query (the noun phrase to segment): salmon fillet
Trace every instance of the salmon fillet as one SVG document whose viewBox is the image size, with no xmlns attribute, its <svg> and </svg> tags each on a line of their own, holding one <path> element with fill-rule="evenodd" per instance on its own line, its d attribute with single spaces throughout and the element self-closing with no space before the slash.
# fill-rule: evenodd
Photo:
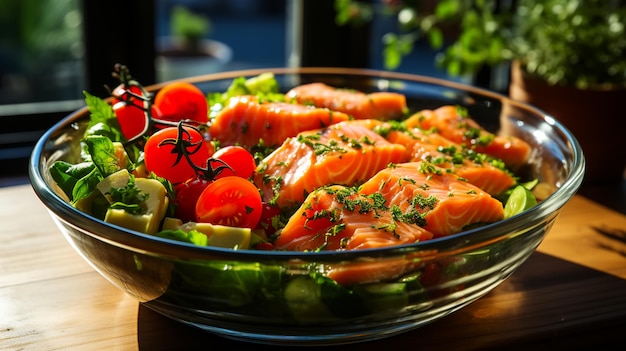
<svg viewBox="0 0 626 351">
<path fill-rule="evenodd" d="M 406 97 L 402 94 L 391 92 L 376 92 L 367 94 L 362 92 L 351 89 L 345 89 L 333 87 L 322 83 L 308 83 L 293 88 L 285 94 L 288 101 L 294 101 L 301 104 L 308 104 L 320 107 L 324 107 L 336 111 L 340 111 L 349 115 L 356 119 L 378 119 L 382 120 L 395 119 L 404 116 L 407 112 Z"/>
<path fill-rule="evenodd" d="M 360 187 L 359 193 L 365 195 L 380 193 L 387 201 L 388 206 L 397 206 L 402 213 L 422 216 L 426 222 L 422 227 L 437 237 L 441 237 L 460 232 L 468 225 L 479 223 L 490 223 L 503 219 L 504 213 L 502 203 L 484 191 L 453 174 L 443 172 L 439 169 L 433 169 L 430 163 L 424 162 L 411 162 L 396 165 L 382 170 Z"/>
<path fill-rule="evenodd" d="M 438 167 L 442 167 L 447 171 L 455 174 L 492 195 L 497 195 L 507 190 L 518 182 L 503 162 L 485 154 L 477 152 L 462 144 L 454 142 L 439 134 L 431 131 L 426 131 L 419 128 L 407 128 L 405 123 L 399 122 L 381 121 L 368 119 L 350 121 L 349 123 L 362 125 L 384 136 L 389 141 L 406 147 L 406 161 L 427 161 Z"/>
<path fill-rule="evenodd" d="M 431 163 L 435 166 L 444 168 L 446 172 L 453 173 L 492 195 L 499 195 L 517 183 L 516 179 L 501 161 L 469 149 L 463 145 L 454 142 L 436 133 L 427 132 L 417 128 L 406 130 L 393 130 L 387 134 L 387 138 L 390 142 L 400 144 L 405 146 L 408 154 L 407 158 L 411 161 L 423 161 Z"/>
<path fill-rule="evenodd" d="M 503 219 L 504 215 L 502 204 L 487 193 L 450 173 L 430 173 L 430 169 L 425 169 L 426 162 L 412 162 L 398 164 L 385 168 L 359 187 L 328 186 L 318 189 L 310 194 L 276 237 L 274 243 L 277 249 L 303 251 L 328 250 L 350 250 L 403 245 L 458 233 L 466 226 L 478 223 L 490 223 Z"/>
<path fill-rule="evenodd" d="M 391 143 L 376 133 L 364 126 L 346 121 L 321 129 L 302 132 L 295 137 L 287 139 L 284 143 L 259 163 L 253 179 L 259 189 L 265 202 L 274 203 L 282 207 L 300 206 L 306 195 L 319 187 L 334 184 L 351 186 L 365 181 L 389 164 L 403 161 L 406 154 L 404 146 Z"/>
<path fill-rule="evenodd" d="M 335 185 L 318 189 L 307 196 L 305 201 L 279 233 L 274 242 L 277 249 L 283 250 L 306 251 L 331 250 L 350 250 L 394 246 L 414 243 L 430 239 L 434 236 L 416 223 L 409 221 L 397 221 L 380 196 L 366 196 L 358 193 L 356 187 L 347 187 Z"/>
<path fill-rule="evenodd" d="M 365 259 L 360 261 L 343 262 L 335 265 L 329 265 L 327 275 L 331 279 L 335 280 L 338 284 L 349 287 L 355 284 L 362 284 L 382 282 L 395 279 L 412 272 L 424 266 L 424 262 L 421 257 L 417 256 L 416 253 L 409 253 L 406 257 L 400 258 L 378 258 L 370 260 Z"/>
<path fill-rule="evenodd" d="M 262 141 L 264 146 L 273 147 L 280 145 L 286 138 L 295 136 L 303 131 L 322 128 L 336 123 L 350 119 L 347 114 L 330 110 L 325 108 L 280 102 L 259 102 L 255 96 L 238 96 L 230 99 L 228 104 L 213 119 L 209 128 L 209 132 L 212 138 L 220 141 L 223 146 L 230 145 L 240 145 L 249 149 L 257 145 Z"/>
<path fill-rule="evenodd" d="M 514 136 L 499 136 L 487 131 L 475 121 L 465 113 L 465 111 L 455 106 L 448 105 L 432 110 L 423 110 L 409 117 L 405 122 L 408 128 L 412 128 L 416 127 L 426 130 L 435 130 L 443 136 L 457 143 L 463 144 L 471 148 L 477 152 L 483 153 L 502 160 L 506 165 L 512 169 L 516 169 L 527 161 L 531 150 L 530 145 L 524 141 Z"/>
</svg>

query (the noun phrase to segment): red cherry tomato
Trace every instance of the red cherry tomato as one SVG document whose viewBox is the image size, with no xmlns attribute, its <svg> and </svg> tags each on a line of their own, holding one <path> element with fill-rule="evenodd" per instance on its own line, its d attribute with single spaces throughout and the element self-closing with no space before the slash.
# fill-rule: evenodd
<svg viewBox="0 0 626 351">
<path fill-rule="evenodd" d="M 143 90 L 139 85 L 119 84 L 112 92 L 112 107 L 116 116 L 122 132 L 125 137 L 130 140 L 140 135 L 145 134 L 150 123 L 147 115 L 145 111 L 150 102 L 135 96 L 146 97 Z"/>
<path fill-rule="evenodd" d="M 143 92 L 140 86 L 136 85 L 121 84 L 115 87 L 111 93 L 112 97 L 112 104 L 114 105 L 121 101 L 128 101 L 135 100 L 137 99 L 128 93 L 131 92 L 132 94 L 142 96 Z"/>
<path fill-rule="evenodd" d="M 256 167 L 254 156 L 244 148 L 240 146 L 226 146 L 216 151 L 212 157 L 220 160 L 227 164 L 231 169 L 226 168 L 215 178 L 217 179 L 235 175 L 246 179 L 251 177 Z M 216 167 L 220 165 L 218 162 L 214 162 L 211 166 Z"/>
<path fill-rule="evenodd" d="M 197 177 L 175 186 L 176 196 L 174 203 L 176 205 L 175 216 L 184 222 L 195 221 L 195 210 L 197 201 L 203 190 L 212 182 L 201 177 Z"/>
<path fill-rule="evenodd" d="M 191 162 L 198 167 L 205 167 L 211 152 L 209 144 L 204 141 L 203 137 L 199 131 L 193 128 L 187 127 L 183 127 L 184 132 L 180 137 L 178 127 L 167 127 L 156 132 L 148 139 L 144 147 L 144 160 L 146 168 L 149 172 L 153 172 L 158 176 L 165 178 L 174 184 L 183 182 L 195 177 L 197 173 L 196 168 L 192 167 L 187 158 L 181 153 L 186 152 Z"/>
<path fill-rule="evenodd" d="M 146 133 L 149 124 L 148 117 L 142 107 L 133 103 L 129 103 L 122 101 L 118 101 L 113 107 L 116 116 L 122 132 L 125 137 L 129 140 Z M 137 102 L 139 105 L 141 102 Z"/>
<path fill-rule="evenodd" d="M 208 105 L 206 97 L 200 89 L 191 83 L 185 82 L 174 82 L 166 85 L 155 94 L 154 104 L 160 111 L 162 119 L 175 122 L 187 119 L 192 120 L 205 125 L 208 121 Z"/>
<path fill-rule="evenodd" d="M 198 199 L 196 206 L 196 221 L 228 226 L 250 228 L 255 228 L 259 221 L 262 210 L 262 201 L 258 190 L 249 180 L 236 176 L 231 176 L 218 179 L 206 187 Z"/>
<path fill-rule="evenodd" d="M 423 270 L 419 279 L 421 283 L 425 286 L 432 286 L 439 283 L 443 276 L 442 268 L 438 264 L 430 262 L 432 263 L 427 263 Z"/>
<path fill-rule="evenodd" d="M 268 242 L 259 242 L 254 245 L 254 249 L 258 250 L 271 251 L 275 250 L 275 246 L 272 244 Z"/>
<path fill-rule="evenodd" d="M 279 217 L 280 215 L 280 210 L 278 207 L 267 204 L 263 204 L 261 217 L 258 224 L 256 228 L 258 229 L 262 229 L 266 237 L 268 237 L 275 233 L 278 228 L 275 227 L 275 222 L 274 218 Z"/>
</svg>

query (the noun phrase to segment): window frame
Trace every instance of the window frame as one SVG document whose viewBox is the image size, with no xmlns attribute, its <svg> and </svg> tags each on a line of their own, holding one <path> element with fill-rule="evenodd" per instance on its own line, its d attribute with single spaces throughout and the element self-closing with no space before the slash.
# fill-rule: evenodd
<svg viewBox="0 0 626 351">
<path fill-rule="evenodd" d="M 83 15 L 83 43 L 85 50 L 84 62 L 85 72 L 85 90 L 96 96 L 107 97 L 107 92 L 103 85 L 113 86 L 118 84 L 111 75 L 114 64 L 123 63 L 133 68 L 131 74 L 146 85 L 155 84 L 154 58 L 155 54 L 154 36 L 155 30 L 155 5 L 153 0 L 120 0 L 98 1 L 82 0 L 80 4 Z M 3 126 L 0 130 L 0 161 L 3 165 L 0 169 L 0 177 L 18 177 L 26 175 L 28 162 L 33 147 L 46 130 L 77 109 L 85 105 L 82 99 L 76 100 L 41 102 L 7 105 L 0 111 Z"/>
</svg>

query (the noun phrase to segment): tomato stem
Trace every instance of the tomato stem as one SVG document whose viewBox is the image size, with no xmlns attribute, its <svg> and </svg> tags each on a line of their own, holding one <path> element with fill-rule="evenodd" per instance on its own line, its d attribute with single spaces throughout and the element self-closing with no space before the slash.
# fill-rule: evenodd
<svg viewBox="0 0 626 351">
<path fill-rule="evenodd" d="M 178 133 L 177 139 L 166 139 L 159 143 L 160 146 L 169 144 L 174 146 L 172 153 L 176 153 L 177 155 L 174 165 L 178 164 L 183 158 L 196 172 L 198 176 L 210 181 L 213 181 L 221 173 L 226 169 L 233 170 L 229 165 L 222 160 L 210 157 L 206 161 L 207 166 L 203 167 L 196 165 L 192 160 L 190 156 L 198 151 L 204 144 L 203 140 L 192 144 L 190 134 L 184 127 L 192 128 L 202 134 L 200 128 L 205 125 L 189 118 L 177 122 L 160 119 L 154 117 L 152 108 L 153 102 L 151 96 L 139 82 L 133 79 L 127 66 L 118 63 L 114 65 L 114 70 L 111 75 L 119 80 L 123 88 L 123 94 L 115 94 L 109 87 L 105 86 L 111 96 L 119 100 L 132 107 L 141 109 L 144 113 L 146 119 L 144 128 L 139 134 L 128 139 L 124 146 L 133 144 L 143 139 L 155 125 L 163 126 L 178 127 Z M 140 89 L 140 94 L 132 90 L 132 86 Z M 218 165 L 214 167 L 211 163 L 217 163 Z"/>
<path fill-rule="evenodd" d="M 159 146 L 166 145 L 173 145 L 172 153 L 177 153 L 177 157 L 173 166 L 178 164 L 183 157 L 196 172 L 198 176 L 206 180 L 213 181 L 222 172 L 227 169 L 234 171 L 229 165 L 222 160 L 210 157 L 206 162 L 207 166 L 203 167 L 196 165 L 193 161 L 190 156 L 200 150 L 200 148 L 204 147 L 204 140 L 195 143 L 191 142 L 191 136 L 186 128 L 191 128 L 200 132 L 198 129 L 181 121 L 177 122 L 178 133 L 176 139 L 170 138 L 162 140 L 159 144 Z M 218 167 L 213 167 L 212 163 L 218 163 Z"/>
</svg>

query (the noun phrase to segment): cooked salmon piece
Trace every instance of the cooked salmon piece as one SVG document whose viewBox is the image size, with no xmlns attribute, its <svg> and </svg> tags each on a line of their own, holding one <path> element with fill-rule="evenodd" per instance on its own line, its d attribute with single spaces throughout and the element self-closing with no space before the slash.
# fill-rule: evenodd
<svg viewBox="0 0 626 351">
<path fill-rule="evenodd" d="M 257 145 L 262 141 L 264 146 L 273 147 L 280 145 L 286 138 L 295 136 L 303 131 L 322 128 L 339 122 L 351 119 L 347 114 L 330 110 L 325 108 L 280 102 L 259 102 L 255 96 L 238 96 L 230 99 L 228 104 L 219 112 L 211 122 L 209 132 L 212 138 L 220 141 L 223 146 L 230 145 L 240 145 L 249 149 Z"/>
<path fill-rule="evenodd" d="M 530 145 L 519 138 L 512 136 L 499 136 L 486 130 L 470 117 L 465 110 L 459 107 L 450 105 L 446 105 L 433 110 L 422 110 L 409 117 L 405 122 L 408 127 L 418 127 L 425 130 L 433 130 L 445 137 L 453 141 L 467 146 L 478 152 L 483 153 L 502 160 L 508 167 L 514 170 L 525 163 L 530 155 L 531 149 Z"/>
<path fill-rule="evenodd" d="M 422 161 L 398 164 L 382 170 L 369 180 L 360 186 L 359 193 L 365 195 L 380 193 L 387 201 L 387 206 L 394 206 L 405 216 L 421 216 L 426 221 L 422 226 L 436 237 L 442 237 L 462 231 L 465 226 L 480 223 L 491 223 L 503 219 L 504 212 L 502 203 L 481 189 L 451 173 L 442 172 L 440 168 L 432 167 L 431 163 Z"/>
<path fill-rule="evenodd" d="M 357 188 L 335 185 L 320 188 L 308 195 L 304 202 L 279 233 L 274 242 L 277 249 L 299 251 L 340 250 L 350 250 L 394 246 L 413 243 L 430 239 L 434 236 L 416 222 L 397 220 L 391 210 L 385 203 L 385 199 L 377 195 L 368 196 L 359 194 Z"/>
<path fill-rule="evenodd" d="M 255 183 L 260 190 L 264 201 L 283 207 L 299 206 L 308 194 L 319 187 L 334 184 L 338 184 L 350 186 L 364 182 L 391 163 L 401 162 L 405 156 L 405 146 L 390 143 L 381 136 L 364 126 L 347 121 L 334 124 L 326 128 L 302 132 L 295 137 L 287 139 L 284 143 L 260 162 L 253 177 Z"/>
<path fill-rule="evenodd" d="M 448 172 L 455 174 L 488 193 L 492 195 L 501 194 L 517 183 L 516 179 L 501 161 L 469 149 L 465 146 L 454 142 L 438 134 L 422 130 L 418 128 L 404 130 L 392 130 L 387 135 L 387 140 L 393 143 L 397 143 L 406 146 L 409 161 L 423 161 L 432 163 L 434 166 L 443 168 Z"/>
<path fill-rule="evenodd" d="M 351 89 L 336 88 L 322 83 L 310 83 L 295 87 L 286 93 L 286 97 L 287 101 L 294 101 L 301 104 L 313 105 L 319 107 L 324 107 L 336 111 L 340 111 L 349 115 L 356 119 L 379 119 L 383 120 L 396 119 L 405 116 L 408 110 L 405 95 L 393 92 L 375 92 L 367 94 L 363 92 Z"/>
</svg>

